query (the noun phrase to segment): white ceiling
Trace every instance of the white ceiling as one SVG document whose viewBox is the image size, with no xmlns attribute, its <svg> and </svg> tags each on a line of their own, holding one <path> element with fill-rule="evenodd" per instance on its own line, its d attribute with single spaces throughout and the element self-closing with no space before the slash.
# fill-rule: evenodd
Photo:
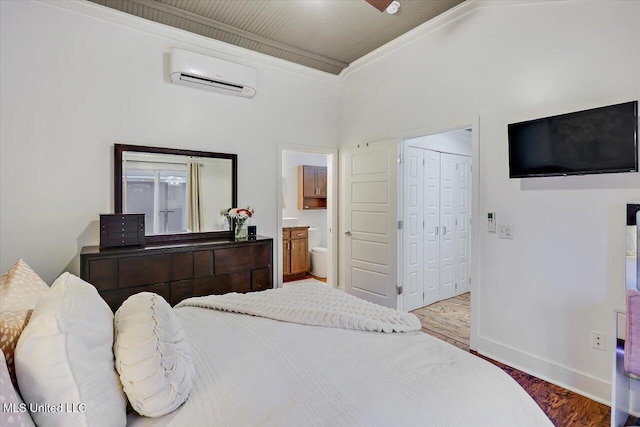
<svg viewBox="0 0 640 427">
<path fill-rule="evenodd" d="M 89 0 L 96 3 L 157 22 L 337 75 L 352 62 L 427 21 L 460 4 L 465 0 L 399 0 L 401 4 L 399 12 L 393 15 L 378 11 L 364 0 Z"/>
</svg>

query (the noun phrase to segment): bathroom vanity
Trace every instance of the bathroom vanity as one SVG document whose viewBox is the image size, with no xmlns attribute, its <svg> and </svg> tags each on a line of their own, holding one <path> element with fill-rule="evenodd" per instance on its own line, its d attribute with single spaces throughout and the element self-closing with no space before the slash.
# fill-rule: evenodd
<svg viewBox="0 0 640 427">
<path fill-rule="evenodd" d="M 302 278 L 309 272 L 309 256 L 308 233 L 309 226 L 297 226 L 295 227 L 283 227 L 283 281 L 288 281 Z"/>
</svg>

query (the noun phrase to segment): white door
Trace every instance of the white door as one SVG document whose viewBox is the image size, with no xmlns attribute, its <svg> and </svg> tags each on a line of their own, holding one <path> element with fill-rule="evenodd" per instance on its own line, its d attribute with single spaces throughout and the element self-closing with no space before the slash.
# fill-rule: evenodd
<svg viewBox="0 0 640 427">
<path fill-rule="evenodd" d="M 406 146 L 404 151 L 403 172 L 404 201 L 403 222 L 403 244 L 404 248 L 403 255 L 403 310 L 410 311 L 424 306 L 423 257 L 423 238 L 424 230 L 423 205 L 424 193 L 423 188 L 424 150 L 416 147 Z"/>
<path fill-rule="evenodd" d="M 349 293 L 375 303 L 393 308 L 397 307 L 397 214 L 397 161 L 398 145 L 397 141 L 385 141 L 360 145 L 358 148 L 341 149 L 342 203 L 342 234 L 344 253 L 345 290 Z"/>
<path fill-rule="evenodd" d="M 424 219 L 425 223 L 424 234 L 424 253 L 423 257 L 424 281 L 424 291 L 425 293 L 423 305 L 429 305 L 439 300 L 440 284 L 440 235 L 441 231 L 440 220 L 440 153 L 428 150 L 424 150 L 424 183 L 423 187 L 424 199 Z"/>
<path fill-rule="evenodd" d="M 456 246 L 457 250 L 458 267 L 457 278 L 456 295 L 470 291 L 470 272 L 471 228 L 471 158 L 464 156 L 456 156 L 456 175 L 457 181 L 455 187 L 457 191 L 457 199 L 455 208 L 457 213 L 456 236 L 458 241 Z"/>
<path fill-rule="evenodd" d="M 443 153 L 440 156 L 440 219 L 441 233 L 440 244 L 440 277 L 439 300 L 447 299 L 455 296 L 455 275 L 456 255 L 454 233 L 455 216 L 454 195 L 455 168 L 457 156 Z"/>
</svg>

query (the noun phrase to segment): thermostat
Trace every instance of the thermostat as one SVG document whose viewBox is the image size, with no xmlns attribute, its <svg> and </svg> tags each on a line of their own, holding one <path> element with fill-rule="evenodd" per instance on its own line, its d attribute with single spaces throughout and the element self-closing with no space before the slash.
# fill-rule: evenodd
<svg viewBox="0 0 640 427">
<path fill-rule="evenodd" d="M 487 216 L 488 224 L 488 232 L 492 232 L 495 233 L 496 231 L 495 213 L 493 212 L 488 212 Z"/>
</svg>

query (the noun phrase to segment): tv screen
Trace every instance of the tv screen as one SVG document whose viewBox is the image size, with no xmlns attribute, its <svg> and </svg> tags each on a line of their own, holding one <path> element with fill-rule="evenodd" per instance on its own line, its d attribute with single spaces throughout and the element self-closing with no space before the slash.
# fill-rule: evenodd
<svg viewBox="0 0 640 427">
<path fill-rule="evenodd" d="M 510 178 L 575 175 L 599 173 L 629 172 L 638 171 L 638 101 L 624 103 L 522 122 L 508 125 L 509 156 L 509 168 Z"/>
</svg>

